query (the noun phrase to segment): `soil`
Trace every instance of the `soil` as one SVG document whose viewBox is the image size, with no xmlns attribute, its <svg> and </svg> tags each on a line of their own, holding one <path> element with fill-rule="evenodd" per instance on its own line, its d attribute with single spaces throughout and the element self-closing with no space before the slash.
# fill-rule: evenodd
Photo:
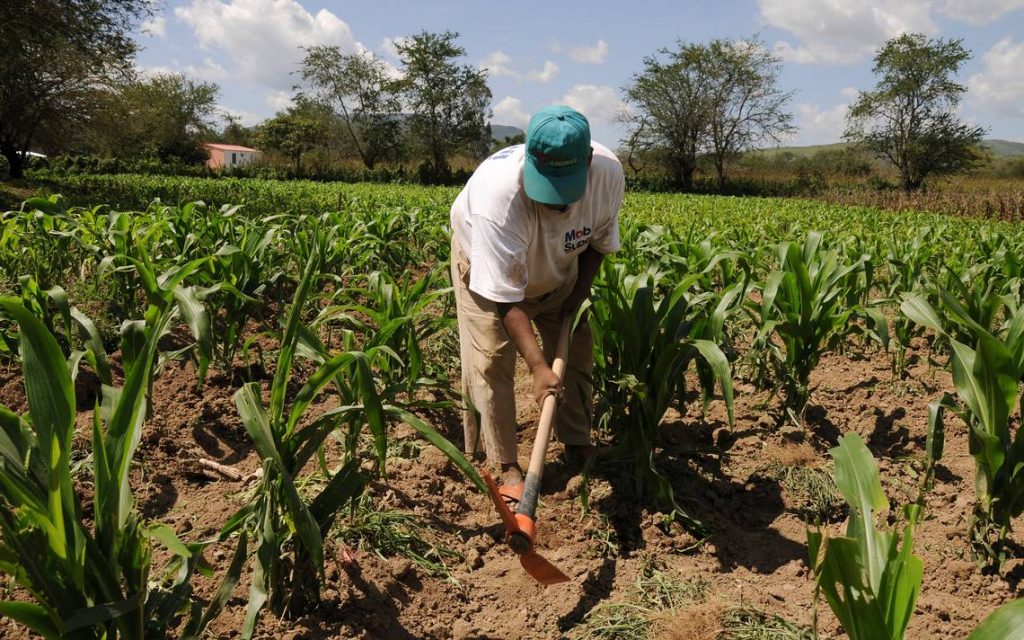
<svg viewBox="0 0 1024 640">
<path fill-rule="evenodd" d="M 477 492 L 439 452 L 424 444 L 418 457 L 391 459 L 387 478 L 370 487 L 378 503 L 416 514 L 435 530 L 436 539 L 463 555 L 452 564 L 451 579 L 435 576 L 403 557 L 384 558 L 357 548 L 355 564 L 345 560 L 348 549 L 333 541 L 327 543 L 327 581 L 318 610 L 297 620 L 275 620 L 265 613 L 257 636 L 264 638 L 461 639 L 564 638 L 597 604 L 622 598 L 651 557 L 685 577 L 699 577 L 711 583 L 712 603 L 693 613 L 692 628 L 707 628 L 719 603 L 749 604 L 809 626 L 812 622 L 814 589 L 807 558 L 805 524 L 798 515 L 798 501 L 764 470 L 772 464 L 827 465 L 827 450 L 845 433 L 858 432 L 878 459 L 892 514 L 917 495 L 929 401 L 952 389 L 949 374 L 928 364 L 923 343 L 910 356 L 909 377 L 894 380 L 885 353 L 828 355 L 811 379 L 814 387 L 805 433 L 779 428 L 779 400 L 747 383 L 736 383 L 736 426 L 729 432 L 724 404 L 715 401 L 706 417 L 695 399 L 682 414 L 672 411 L 663 424 L 666 445 L 658 462 L 670 473 L 680 504 L 711 532 L 703 542 L 631 501 L 614 470 L 598 471 L 590 484 L 590 512 L 582 510 L 580 475 L 561 461 L 561 445 L 552 443 L 543 483 L 538 525 L 538 550 L 571 578 L 568 583 L 545 588 L 533 583 L 501 540 L 502 530 L 488 497 Z M 214 372 L 199 390 L 191 362 L 171 362 L 155 382 L 153 415 L 145 426 L 132 478 L 137 504 L 147 518 L 171 525 L 185 541 L 214 537 L 222 523 L 251 497 L 246 480 L 260 466 L 234 405 L 235 381 Z M 1020 594 L 1024 566 L 1019 559 L 1006 562 L 1001 575 L 982 575 L 970 558 L 966 524 L 974 501 L 973 470 L 964 425 L 951 417 L 948 421 L 946 449 L 914 544 L 925 565 L 924 582 L 908 638 L 964 638 L 992 609 Z M 517 376 L 521 460 L 528 460 L 537 415 L 526 370 Z M 237 638 L 247 603 L 248 568 L 227 607 L 211 627 L 213 637 Z M 18 412 L 26 411 L 19 370 L 0 370 L 0 402 Z M 233 467 L 244 479 L 236 481 L 202 472 L 195 464 L 200 457 Z M 430 414 L 437 428 L 457 441 L 461 424 L 455 412 Z M 78 459 L 87 451 L 91 402 L 80 402 Z M 822 637 L 843 637 L 826 604 L 817 607 Z M 210 547 L 205 556 L 222 573 L 234 549 L 227 544 Z M 0 620 L 0 638 L 29 637 L 10 620 Z M 213 579 L 201 578 L 195 590 L 207 598 L 216 587 Z M 330 398 L 322 398 L 319 410 L 330 406 Z M 841 531 L 841 517 L 829 527 Z M 412 437 L 399 428 L 395 438 Z"/>
</svg>

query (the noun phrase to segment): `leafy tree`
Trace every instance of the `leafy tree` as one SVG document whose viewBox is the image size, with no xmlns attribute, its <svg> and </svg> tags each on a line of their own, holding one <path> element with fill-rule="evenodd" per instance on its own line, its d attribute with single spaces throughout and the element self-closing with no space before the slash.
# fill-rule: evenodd
<svg viewBox="0 0 1024 640">
<path fill-rule="evenodd" d="M 492 95 L 487 83 L 486 73 L 469 65 L 460 65 L 455 61 L 466 54 L 464 48 L 454 43 L 459 34 L 453 32 L 431 33 L 424 31 L 395 44 L 403 67 L 403 77 L 399 84 L 406 105 L 410 112 L 408 124 L 411 142 L 421 147 L 426 157 L 429 177 L 437 181 L 443 181 L 450 172 L 449 159 L 456 153 L 463 152 L 474 158 L 482 158 L 488 151 L 490 144 L 489 120 L 490 114 L 489 106 Z"/>
<path fill-rule="evenodd" d="M 711 84 L 709 94 L 710 156 L 716 170 L 719 188 L 725 185 L 727 162 L 745 152 L 756 148 L 767 142 L 778 142 L 795 132 L 792 122 L 792 114 L 785 110 L 794 94 L 777 88 L 781 61 L 757 37 L 734 41 L 715 39 L 706 48 L 708 74 Z"/>
<path fill-rule="evenodd" d="M 706 149 L 710 107 L 707 93 L 710 84 L 704 63 L 704 45 L 678 42 L 678 50 L 660 49 L 657 54 L 643 58 L 644 70 L 635 74 L 623 90 L 630 109 L 623 114 L 623 121 L 630 130 L 626 143 L 629 152 L 628 163 L 638 172 L 637 157 L 650 157 L 657 155 L 663 158 L 672 180 L 685 189 L 691 190 L 699 156 Z"/>
<path fill-rule="evenodd" d="M 219 89 L 216 84 L 196 81 L 181 74 L 158 74 L 153 77 L 126 85 L 112 96 L 110 108 L 103 115 L 102 152 L 110 155 L 158 158 L 165 161 L 178 160 L 187 163 L 202 163 L 208 156 L 202 146 L 204 139 L 211 136 L 217 113 L 216 105 Z"/>
<path fill-rule="evenodd" d="M 636 74 L 624 88 L 626 102 L 632 108 L 622 117 L 630 132 L 625 141 L 630 153 L 628 162 L 637 171 L 637 157 L 661 158 L 674 182 L 686 189 L 692 188 L 694 174 L 702 157 L 709 157 L 717 171 L 719 187 L 725 184 L 727 163 L 741 153 L 769 141 L 777 141 L 793 131 L 791 114 L 785 110 L 793 94 L 778 89 L 779 60 L 755 38 L 740 40 L 716 39 L 707 44 L 678 42 L 676 50 L 664 48 L 644 59 L 644 70 Z"/>
<path fill-rule="evenodd" d="M 922 34 L 904 34 L 888 41 L 875 55 L 873 72 L 878 80 L 875 90 L 862 92 L 849 111 L 845 139 L 862 145 L 878 156 L 889 160 L 899 172 L 902 188 L 907 191 L 919 190 L 928 176 L 956 173 L 972 166 L 978 159 L 976 148 L 987 130 L 959 121 L 956 116 L 957 107 L 967 87 L 951 79 L 971 56 L 960 39 L 930 39 Z"/>
<path fill-rule="evenodd" d="M 258 126 L 255 140 L 259 146 L 286 154 L 293 162 L 297 173 L 301 171 L 301 155 L 320 146 L 326 133 L 323 122 L 310 113 L 309 104 L 301 102 L 278 113 Z"/>
<path fill-rule="evenodd" d="M 216 137 L 218 141 L 224 143 L 251 147 L 254 143 L 255 133 L 255 127 L 245 127 L 238 116 L 230 113 L 222 113 L 221 117 L 225 122 L 225 126 Z"/>
<path fill-rule="evenodd" d="M 312 85 L 316 99 L 336 110 L 342 121 L 346 134 L 366 168 L 371 169 L 382 159 L 397 154 L 402 146 L 401 104 L 397 82 L 389 76 L 387 68 L 383 61 L 368 54 L 343 55 L 337 46 L 315 46 L 308 49 L 300 70 L 303 79 Z"/>
<path fill-rule="evenodd" d="M 17 0 L 13 2 L 0 2 L 0 152 L 10 165 L 11 176 L 17 178 L 23 174 L 24 155 L 47 127 L 56 128 L 61 124 L 82 121 L 96 106 L 96 88 L 124 80 L 132 73 L 136 45 L 131 36 L 132 28 L 152 7 L 150 0 Z"/>
</svg>

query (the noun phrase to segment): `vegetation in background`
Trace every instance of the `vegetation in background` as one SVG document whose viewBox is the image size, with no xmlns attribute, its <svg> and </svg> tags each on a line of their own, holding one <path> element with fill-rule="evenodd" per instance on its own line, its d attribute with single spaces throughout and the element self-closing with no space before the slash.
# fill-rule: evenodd
<svg viewBox="0 0 1024 640">
<path fill-rule="evenodd" d="M 5 2 L 0 5 L 0 154 L 7 160 L 11 177 L 22 178 L 25 159 L 22 153 L 31 149 L 44 137 L 54 138 L 88 120 L 100 106 L 95 99 L 95 88 L 114 85 L 132 73 L 137 46 L 132 37 L 133 27 L 152 9 L 149 0 L 100 0 L 89 2 L 76 2 L 69 0 L 44 0 L 33 2 Z"/>
<path fill-rule="evenodd" d="M 685 190 L 693 187 L 693 175 L 702 156 L 709 159 L 717 175 L 719 188 L 725 185 L 727 164 L 742 153 L 767 143 L 776 143 L 793 132 L 792 116 L 785 110 L 793 94 L 777 88 L 781 60 L 755 37 L 742 40 L 715 39 L 706 44 L 680 42 L 676 51 L 665 49 L 644 59 L 645 70 L 635 75 L 624 89 L 627 102 L 632 108 L 624 117 L 629 130 L 626 140 L 630 163 L 639 155 L 662 158 L 673 180 Z"/>
<path fill-rule="evenodd" d="M 441 181 L 451 172 L 450 159 L 456 153 L 461 151 L 476 159 L 482 159 L 489 147 L 491 138 L 488 124 L 492 94 L 486 82 L 486 73 L 468 64 L 458 64 L 457 60 L 465 55 L 465 49 L 456 43 L 459 34 L 453 32 L 433 33 L 424 31 L 394 42 L 402 67 L 403 75 L 399 85 L 403 99 L 409 111 L 408 125 L 411 143 L 421 148 L 426 162 L 426 178 Z"/>
<path fill-rule="evenodd" d="M 339 47 L 322 45 L 308 48 L 300 70 L 303 79 L 312 85 L 311 95 L 334 111 L 341 121 L 351 143 L 365 167 L 371 171 L 382 160 L 398 158 L 403 144 L 400 88 L 396 80 L 390 77 L 382 59 L 361 53 L 343 55 Z"/>
<path fill-rule="evenodd" d="M 919 190 L 928 176 L 956 173 L 972 166 L 977 160 L 976 148 L 986 129 L 958 120 L 958 106 L 967 86 L 954 82 L 952 77 L 971 56 L 959 39 L 931 39 L 922 34 L 903 34 L 888 41 L 875 55 L 873 71 L 879 82 L 874 90 L 861 92 L 849 111 L 845 138 L 862 145 L 876 154 L 889 160 L 898 170 L 902 188 L 907 191 Z"/>
</svg>

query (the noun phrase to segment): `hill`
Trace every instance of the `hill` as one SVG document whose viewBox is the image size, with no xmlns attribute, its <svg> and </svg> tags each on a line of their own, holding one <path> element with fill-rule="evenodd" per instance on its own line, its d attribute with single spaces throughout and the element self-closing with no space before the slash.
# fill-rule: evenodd
<svg viewBox="0 0 1024 640">
<path fill-rule="evenodd" d="M 507 137 L 511 137 L 517 135 L 524 134 L 523 130 L 517 127 L 505 125 L 492 124 L 490 125 L 492 138 L 495 140 L 503 140 Z"/>
<path fill-rule="evenodd" d="M 796 146 L 765 148 L 757 151 L 756 153 L 770 159 L 785 153 L 791 154 L 798 158 L 806 158 L 811 157 L 822 151 L 839 151 L 851 147 L 850 143 L 841 142 L 824 145 Z M 987 139 L 982 141 L 982 146 L 989 150 L 995 159 L 1004 158 L 1024 157 L 1024 143 L 997 139 Z"/>
</svg>

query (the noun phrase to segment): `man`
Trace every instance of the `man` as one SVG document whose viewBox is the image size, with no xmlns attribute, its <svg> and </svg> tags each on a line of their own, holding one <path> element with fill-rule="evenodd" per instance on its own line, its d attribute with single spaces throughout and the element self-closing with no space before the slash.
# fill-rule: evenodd
<svg viewBox="0 0 1024 640">
<path fill-rule="evenodd" d="M 618 211 L 623 198 L 625 182 L 621 164 L 609 149 L 591 141 L 587 118 L 567 106 L 550 106 L 535 114 L 529 123 L 525 144 L 503 149 L 480 164 L 452 206 L 452 271 L 459 325 L 463 392 L 471 404 L 464 417 L 465 448 L 471 455 L 484 449 L 489 462 L 502 465 L 502 493 L 511 503 L 521 498 L 523 477 L 517 457 L 514 375 L 517 350 L 529 367 L 533 377 L 535 400 L 540 404 L 548 394 L 558 394 L 563 400 L 556 415 L 555 432 L 571 461 L 582 462 L 594 450 L 590 438 L 592 350 L 593 337 L 589 325 L 582 323 L 572 336 L 565 380 L 561 382 L 550 367 L 563 317 L 574 312 L 587 297 L 604 255 L 619 250 Z M 544 348 L 539 347 L 533 324 L 539 330 Z"/>
</svg>

